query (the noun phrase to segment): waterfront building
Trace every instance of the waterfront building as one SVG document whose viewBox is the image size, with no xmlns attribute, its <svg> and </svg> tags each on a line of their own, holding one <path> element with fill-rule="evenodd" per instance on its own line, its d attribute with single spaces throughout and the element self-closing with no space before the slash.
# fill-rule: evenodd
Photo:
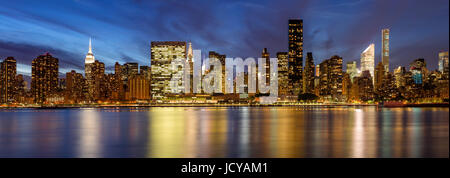
<svg viewBox="0 0 450 178">
<path fill-rule="evenodd" d="M 225 75 L 226 68 L 225 65 L 226 55 L 220 54 L 214 51 L 210 51 L 209 54 L 209 58 L 212 59 L 218 59 L 220 62 L 222 66 L 221 72 L 222 88 L 221 87 L 222 94 L 225 94 L 225 84 L 226 80 Z M 214 69 L 214 66 L 210 66 L 210 71 Z M 192 79 L 191 81 L 193 81 Z M 212 80 L 211 82 L 213 82 Z"/>
<path fill-rule="evenodd" d="M 403 87 L 405 86 L 405 81 L 404 76 L 406 72 L 406 71 L 405 67 L 400 66 L 394 70 L 395 84 L 397 88 L 404 86 Z"/>
<path fill-rule="evenodd" d="M 288 38 L 289 44 L 288 43 L 289 66 L 288 72 L 289 76 L 289 86 L 290 93 L 296 96 L 301 93 L 302 89 L 303 61 L 303 20 L 299 19 L 290 19 L 289 22 L 288 32 L 289 40 Z"/>
<path fill-rule="evenodd" d="M 144 74 L 137 74 L 139 75 L 134 75 L 129 78 L 128 82 L 129 90 L 127 93 L 127 100 L 135 101 L 138 100 L 149 100 L 150 98 L 150 81 L 146 78 Z"/>
<path fill-rule="evenodd" d="M 414 60 L 410 65 L 410 70 L 412 74 L 412 78 L 415 84 L 421 85 L 423 82 L 423 80 L 427 73 L 426 64 L 425 60 L 422 58 L 421 58 Z"/>
<path fill-rule="evenodd" d="M 353 78 L 357 76 L 358 75 L 357 66 L 357 62 L 355 61 L 350 61 L 346 63 L 346 73 L 348 73 L 351 81 L 353 82 Z"/>
<path fill-rule="evenodd" d="M 336 101 L 341 101 L 342 99 L 342 82 L 343 78 L 342 65 L 342 58 L 338 56 L 332 56 L 331 58 L 326 60 L 321 63 L 320 64 L 320 91 L 319 93 L 321 97 L 325 100 Z"/>
<path fill-rule="evenodd" d="M 88 82 L 88 87 L 90 91 L 89 93 L 90 95 L 90 100 L 95 101 L 101 100 L 105 100 L 105 96 L 106 89 L 105 85 L 107 85 L 105 79 L 105 67 L 104 63 L 100 62 L 97 60 L 95 60 L 94 63 L 90 63 L 91 73 L 91 80 L 92 81 Z"/>
<path fill-rule="evenodd" d="M 151 88 L 152 98 L 158 101 L 162 101 L 163 99 L 167 99 L 166 95 L 171 93 L 171 84 L 178 87 L 182 91 L 184 85 L 182 80 L 176 81 L 171 81 L 172 75 L 183 71 L 175 70 L 171 67 L 171 62 L 176 59 L 186 59 L 186 42 L 172 41 L 167 41 L 165 42 L 151 42 L 151 78 L 152 76 L 151 84 Z"/>
<path fill-rule="evenodd" d="M 140 66 L 140 74 L 142 74 L 146 80 L 150 81 L 151 79 L 151 68 L 148 66 Z"/>
<path fill-rule="evenodd" d="M 115 64 L 114 76 L 113 89 L 112 94 L 112 98 L 110 99 L 118 101 L 126 99 L 125 98 L 125 89 L 126 85 L 123 80 L 122 67 L 124 67 L 117 62 Z"/>
<path fill-rule="evenodd" d="M 65 103 L 69 103 L 73 104 L 78 103 L 85 101 L 86 96 L 83 92 L 86 84 L 86 80 L 85 79 L 81 73 L 77 73 L 76 71 L 72 70 L 71 72 L 67 72 L 66 75 L 66 86 L 64 100 L 65 98 Z"/>
<path fill-rule="evenodd" d="M 94 92 L 95 91 L 94 84 L 95 81 L 94 76 L 95 76 L 93 72 L 94 69 L 93 68 L 95 64 L 94 64 L 96 60 L 95 61 L 95 57 L 92 51 L 92 43 L 90 38 L 89 41 L 89 47 L 88 52 L 85 58 L 85 73 L 86 81 L 88 89 L 88 93 L 90 98 L 93 98 Z"/>
<path fill-rule="evenodd" d="M 374 94 L 373 93 L 373 80 L 371 74 L 370 76 L 370 71 L 366 70 L 361 73 L 361 76 L 357 77 L 355 77 L 352 89 L 352 95 L 353 95 L 352 99 L 356 101 L 359 101 L 366 102 L 373 99 Z"/>
<path fill-rule="evenodd" d="M 384 71 L 387 72 L 389 72 L 389 46 L 390 34 L 390 30 L 388 29 L 382 29 L 382 53 L 381 55 L 382 59 L 382 63 L 384 67 Z"/>
<path fill-rule="evenodd" d="M 16 82 L 15 83 L 17 69 L 16 64 L 16 60 L 12 57 L 7 57 L 4 61 L 0 63 L 0 103 L 10 103 L 15 101 L 16 95 L 16 90 L 15 86 Z"/>
<path fill-rule="evenodd" d="M 22 74 L 17 74 L 15 78 L 15 95 L 14 100 L 19 103 L 26 103 L 27 87 L 27 83 L 24 78 Z"/>
<path fill-rule="evenodd" d="M 34 99 L 34 103 L 45 103 L 47 98 L 53 93 L 56 93 L 58 88 L 58 68 L 59 60 L 48 53 L 39 56 L 32 61 L 32 73 L 31 92 Z"/>
<path fill-rule="evenodd" d="M 361 72 L 366 71 L 366 70 L 370 72 L 371 77 L 375 76 L 374 75 L 374 54 L 375 48 L 374 44 L 370 44 L 361 54 Z"/>
<path fill-rule="evenodd" d="M 383 87 L 383 83 L 385 79 L 385 68 L 383 63 L 381 62 L 380 61 L 376 67 L 375 72 L 375 83 L 374 88 L 376 93 L 378 93 L 381 88 Z"/>
<path fill-rule="evenodd" d="M 264 48 L 262 54 L 262 58 L 265 59 L 265 64 L 264 68 L 266 72 L 266 77 L 265 75 L 266 80 L 266 84 L 269 84 L 270 82 L 270 54 L 267 49 L 268 48 Z"/>
<path fill-rule="evenodd" d="M 303 83 L 303 93 L 314 93 L 314 87 L 315 73 L 314 71 L 315 67 L 312 53 L 310 52 L 308 52 L 306 57 L 304 70 Z"/>
<path fill-rule="evenodd" d="M 350 74 L 349 73 L 345 73 L 343 74 L 342 89 L 343 101 L 347 101 L 351 98 L 350 93 L 351 95 L 352 82 L 350 78 Z"/>
<path fill-rule="evenodd" d="M 288 85 L 289 85 L 288 70 L 288 53 L 286 52 L 279 52 L 275 55 L 277 55 L 278 69 L 278 83 L 279 87 L 278 88 L 279 96 L 284 96 L 289 94 Z"/>
<path fill-rule="evenodd" d="M 439 70 L 443 75 L 444 80 L 445 79 L 449 79 L 449 64 L 448 51 L 444 51 L 446 52 L 440 52 L 439 55 L 439 65 L 438 63 Z"/>
<path fill-rule="evenodd" d="M 194 79 L 194 60 L 192 44 L 191 42 L 188 43 L 187 58 L 187 64 L 189 65 L 190 69 L 189 74 L 190 72 L 189 78 L 190 76 L 190 93 L 194 93 L 194 87 L 193 83 Z M 199 82 L 200 84 L 200 89 L 201 87 L 201 82 Z M 223 67 L 225 67 L 224 65 Z"/>
</svg>

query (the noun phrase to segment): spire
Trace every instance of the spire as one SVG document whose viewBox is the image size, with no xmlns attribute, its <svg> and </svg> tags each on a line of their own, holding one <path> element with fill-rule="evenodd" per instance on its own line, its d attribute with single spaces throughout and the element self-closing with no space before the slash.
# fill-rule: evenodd
<svg viewBox="0 0 450 178">
<path fill-rule="evenodd" d="M 87 54 L 85 59 L 85 63 L 94 63 L 95 59 L 95 58 L 92 52 L 92 47 L 91 38 L 89 38 L 89 50 Z"/>
<path fill-rule="evenodd" d="M 189 42 L 188 51 L 188 60 L 192 61 L 193 63 L 193 51 L 191 42 Z"/>
<path fill-rule="evenodd" d="M 89 49 L 88 53 L 92 53 L 91 40 L 91 38 L 89 38 Z"/>
</svg>

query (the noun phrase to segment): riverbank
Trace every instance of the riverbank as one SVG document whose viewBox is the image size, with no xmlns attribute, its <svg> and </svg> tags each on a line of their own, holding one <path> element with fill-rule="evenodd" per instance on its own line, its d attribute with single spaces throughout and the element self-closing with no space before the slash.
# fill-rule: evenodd
<svg viewBox="0 0 450 178">
<path fill-rule="evenodd" d="M 75 105 L 34 105 L 12 106 L 1 106 L 0 109 L 11 109 L 24 108 L 47 109 L 58 109 L 81 108 L 104 108 L 127 107 L 340 107 L 344 106 L 349 107 L 370 106 L 387 107 L 449 107 L 449 103 L 430 103 L 410 104 L 406 104 L 389 106 L 385 106 L 377 104 L 364 104 L 342 103 L 331 103 L 327 104 L 319 103 L 293 103 L 271 104 L 210 104 L 191 104 L 193 103 L 185 104 L 187 103 L 181 104 L 163 104 L 158 104 L 97 104 Z"/>
</svg>

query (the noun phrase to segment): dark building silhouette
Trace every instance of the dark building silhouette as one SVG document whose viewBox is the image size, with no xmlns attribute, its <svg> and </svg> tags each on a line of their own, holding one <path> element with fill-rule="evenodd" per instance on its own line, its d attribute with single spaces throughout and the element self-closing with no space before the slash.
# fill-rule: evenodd
<svg viewBox="0 0 450 178">
<path fill-rule="evenodd" d="M 303 93 L 314 93 L 314 81 L 315 77 L 314 76 L 315 72 L 314 71 L 315 67 L 313 59 L 313 56 L 311 52 L 308 52 L 307 55 L 305 62 L 305 64 L 303 76 Z"/>
</svg>

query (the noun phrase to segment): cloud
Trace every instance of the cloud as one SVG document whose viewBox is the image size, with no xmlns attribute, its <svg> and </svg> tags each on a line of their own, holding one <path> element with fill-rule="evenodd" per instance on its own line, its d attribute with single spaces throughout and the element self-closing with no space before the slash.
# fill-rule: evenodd
<svg viewBox="0 0 450 178">
<path fill-rule="evenodd" d="M 85 57 L 80 54 L 76 54 L 66 51 L 57 49 L 47 46 L 39 46 L 28 44 L 7 42 L 3 41 L 0 41 L 0 58 L 3 59 L 9 56 L 13 56 L 17 61 L 20 65 L 17 67 L 29 67 L 29 69 L 23 69 L 19 68 L 18 71 L 23 71 L 23 74 L 27 75 L 31 75 L 31 68 L 31 64 L 32 60 L 42 54 L 48 52 L 55 57 L 59 59 L 59 71 L 63 73 L 72 70 L 76 70 L 79 72 L 84 70 L 84 63 L 75 62 Z"/>
</svg>

